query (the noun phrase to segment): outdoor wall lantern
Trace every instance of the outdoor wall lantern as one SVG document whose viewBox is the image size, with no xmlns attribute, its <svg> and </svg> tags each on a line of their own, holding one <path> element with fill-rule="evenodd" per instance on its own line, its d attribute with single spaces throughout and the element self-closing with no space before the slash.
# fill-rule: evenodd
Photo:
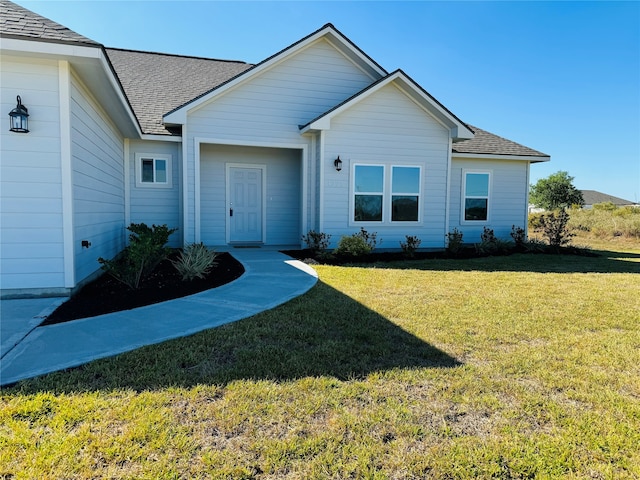
<svg viewBox="0 0 640 480">
<path fill-rule="evenodd" d="M 29 118 L 28 109 L 21 103 L 21 97 L 17 95 L 17 106 L 9 112 L 10 120 L 10 131 L 14 132 L 23 133 L 28 133 L 28 116 Z"/>
<path fill-rule="evenodd" d="M 342 167 L 342 163 L 343 163 L 339 156 L 334 160 L 334 166 L 337 172 L 341 171 Z"/>
</svg>

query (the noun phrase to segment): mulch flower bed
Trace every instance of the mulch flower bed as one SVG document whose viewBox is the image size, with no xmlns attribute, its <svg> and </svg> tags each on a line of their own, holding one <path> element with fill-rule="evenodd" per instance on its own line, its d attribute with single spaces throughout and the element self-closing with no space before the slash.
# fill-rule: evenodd
<svg viewBox="0 0 640 480">
<path fill-rule="evenodd" d="M 191 281 L 184 281 L 169 260 L 176 257 L 177 253 L 172 254 L 168 259 L 161 262 L 151 275 L 143 281 L 141 287 L 137 290 L 133 290 L 106 273 L 82 288 L 75 295 L 55 310 L 41 325 L 48 325 L 130 309 L 190 295 L 226 284 L 240 277 L 244 272 L 243 266 L 228 253 L 222 252 L 216 258 L 217 264 L 205 279 L 195 279 Z"/>
</svg>

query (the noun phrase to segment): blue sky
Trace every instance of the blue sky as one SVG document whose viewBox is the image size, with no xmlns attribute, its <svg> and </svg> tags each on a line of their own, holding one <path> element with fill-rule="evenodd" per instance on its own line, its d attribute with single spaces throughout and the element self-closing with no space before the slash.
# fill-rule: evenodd
<svg viewBox="0 0 640 480">
<path fill-rule="evenodd" d="M 259 62 L 330 22 L 387 70 L 402 69 L 465 122 L 551 155 L 551 162 L 531 166 L 531 183 L 562 169 L 569 172 L 578 188 L 595 190 L 640 203 L 640 2 L 538 2 L 324 1 L 252 2 L 190 1 L 35 1 L 17 0 L 19 4 L 110 47 Z"/>
</svg>

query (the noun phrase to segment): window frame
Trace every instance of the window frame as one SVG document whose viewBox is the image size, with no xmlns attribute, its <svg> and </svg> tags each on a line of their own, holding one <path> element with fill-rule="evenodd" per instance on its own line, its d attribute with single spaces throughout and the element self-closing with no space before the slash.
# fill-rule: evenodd
<svg viewBox="0 0 640 480">
<path fill-rule="evenodd" d="M 485 225 L 490 224 L 491 218 L 491 205 L 493 173 L 491 170 L 463 169 L 462 174 L 461 202 L 460 223 L 468 225 Z M 485 199 L 487 203 L 486 210 L 487 212 L 486 219 L 480 220 L 470 220 L 466 218 L 466 199 Z M 470 174 L 485 175 L 488 177 L 487 182 L 487 195 L 466 195 L 467 177 Z"/>
<path fill-rule="evenodd" d="M 172 156 L 167 154 L 157 154 L 135 153 L 136 187 L 141 188 L 172 188 Z M 153 174 L 154 180 L 151 182 L 143 182 L 143 162 L 146 160 L 153 160 Z M 166 168 L 166 181 L 160 182 L 156 180 L 157 164 L 158 161 L 164 161 Z"/>
<path fill-rule="evenodd" d="M 423 165 L 417 164 L 399 164 L 360 161 L 356 162 L 352 162 L 350 169 L 351 173 L 349 199 L 349 226 L 382 226 L 423 225 L 423 199 L 424 195 L 423 174 Z M 357 195 L 382 195 L 382 216 L 380 221 L 369 220 L 363 221 L 359 221 L 355 219 L 355 200 Z M 383 187 L 382 192 L 356 192 L 356 167 L 382 167 L 383 171 Z M 394 196 L 418 196 L 418 213 L 417 220 L 392 220 L 393 216 L 392 203 Z M 419 174 L 418 187 L 418 192 L 393 192 L 393 172 L 394 168 L 407 168 L 418 169 Z"/>
<path fill-rule="evenodd" d="M 422 181 L 422 167 L 419 165 L 403 165 L 393 164 L 389 166 L 390 171 L 389 200 L 388 198 L 389 208 L 389 223 L 395 225 L 404 225 L 402 224 L 412 225 L 421 223 L 422 213 L 422 204 L 421 199 L 423 195 L 422 192 L 423 188 Z M 393 173 L 395 168 L 405 168 L 418 169 L 418 192 L 393 192 Z M 393 220 L 393 196 L 417 196 L 418 209 L 417 214 L 417 220 Z"/>
<path fill-rule="evenodd" d="M 351 206 L 350 211 L 350 220 L 353 224 L 362 225 L 368 224 L 379 225 L 384 223 L 386 210 L 385 205 L 385 188 L 387 180 L 387 174 L 385 164 L 369 163 L 354 163 L 352 169 L 353 174 L 352 176 L 350 202 Z M 372 191 L 360 192 L 356 191 L 356 173 L 357 167 L 375 167 L 382 168 L 382 191 L 378 192 Z M 360 221 L 355 219 L 356 196 L 381 196 L 381 220 L 368 220 Z"/>
</svg>

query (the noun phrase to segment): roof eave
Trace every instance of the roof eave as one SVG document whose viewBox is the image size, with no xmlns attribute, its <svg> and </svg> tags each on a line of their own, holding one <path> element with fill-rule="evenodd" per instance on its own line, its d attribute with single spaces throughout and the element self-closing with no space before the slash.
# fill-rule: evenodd
<svg viewBox="0 0 640 480">
<path fill-rule="evenodd" d="M 487 153 L 467 153 L 452 151 L 452 158 L 484 159 L 499 160 L 503 160 L 526 161 L 532 163 L 541 163 L 550 161 L 551 157 L 547 155 L 515 155 L 509 154 Z"/>
</svg>

